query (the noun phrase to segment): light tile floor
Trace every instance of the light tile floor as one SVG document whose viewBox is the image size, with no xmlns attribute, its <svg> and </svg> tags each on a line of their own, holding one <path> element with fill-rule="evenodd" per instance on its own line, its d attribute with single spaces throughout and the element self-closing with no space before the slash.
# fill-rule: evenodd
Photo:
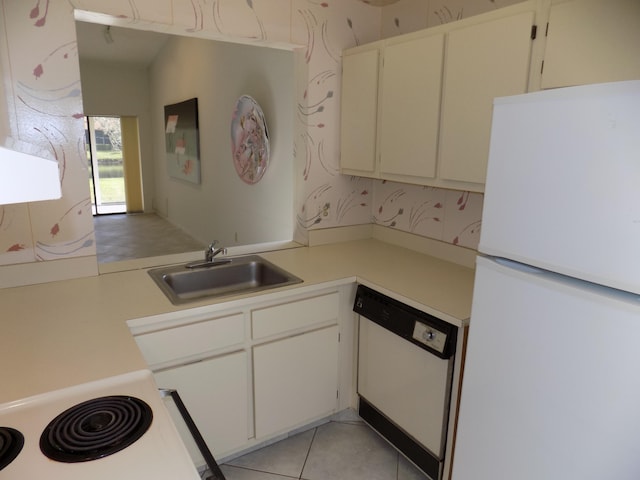
<svg viewBox="0 0 640 480">
<path fill-rule="evenodd" d="M 153 214 L 116 214 L 110 215 L 94 216 L 94 225 L 98 262 L 103 263 L 141 258 L 200 250 L 204 251 L 206 246 L 187 235 L 184 231 L 158 216 Z"/>
<path fill-rule="evenodd" d="M 316 480 L 428 480 L 428 477 L 416 468 L 359 418 L 354 412 L 335 420 L 219 465 L 227 480 L 289 480 L 293 479 Z"/>
</svg>

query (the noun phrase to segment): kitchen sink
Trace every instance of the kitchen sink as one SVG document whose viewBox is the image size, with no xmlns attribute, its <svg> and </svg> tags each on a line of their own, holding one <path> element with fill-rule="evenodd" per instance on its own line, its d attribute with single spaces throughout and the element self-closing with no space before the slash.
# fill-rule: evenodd
<svg viewBox="0 0 640 480">
<path fill-rule="evenodd" d="M 295 276 L 257 255 L 246 256 L 217 259 L 213 262 L 198 264 L 195 269 L 193 264 L 188 264 L 150 269 L 148 273 L 173 304 L 180 304 L 205 298 L 213 298 L 260 291 L 303 282 L 300 278 Z"/>
</svg>

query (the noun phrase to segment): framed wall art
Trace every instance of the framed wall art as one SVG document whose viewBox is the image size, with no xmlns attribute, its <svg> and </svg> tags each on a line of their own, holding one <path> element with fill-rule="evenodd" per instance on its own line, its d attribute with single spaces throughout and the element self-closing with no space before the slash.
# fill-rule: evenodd
<svg viewBox="0 0 640 480">
<path fill-rule="evenodd" d="M 197 184 L 201 182 L 200 173 L 199 129 L 197 97 L 178 103 L 164 106 L 165 122 L 165 138 L 167 167 L 169 176 L 175 178 Z"/>
</svg>

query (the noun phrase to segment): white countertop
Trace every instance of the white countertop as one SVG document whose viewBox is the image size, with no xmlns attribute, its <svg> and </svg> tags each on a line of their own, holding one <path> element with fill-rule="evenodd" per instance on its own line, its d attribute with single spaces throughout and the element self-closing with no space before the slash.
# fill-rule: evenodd
<svg viewBox="0 0 640 480">
<path fill-rule="evenodd" d="M 205 300 L 178 306 L 172 305 L 144 269 L 0 290 L 1 328 L 0 343 L 0 404 L 53 390 L 146 368 L 146 364 L 126 324 L 127 320 L 243 298 L 237 296 L 214 300 Z M 470 315 L 473 284 L 473 270 L 453 263 L 375 240 L 362 240 L 312 247 L 304 247 L 260 254 L 265 258 L 303 279 L 305 283 L 283 288 L 289 289 L 341 280 L 358 281 L 459 325 L 467 324 Z"/>
</svg>

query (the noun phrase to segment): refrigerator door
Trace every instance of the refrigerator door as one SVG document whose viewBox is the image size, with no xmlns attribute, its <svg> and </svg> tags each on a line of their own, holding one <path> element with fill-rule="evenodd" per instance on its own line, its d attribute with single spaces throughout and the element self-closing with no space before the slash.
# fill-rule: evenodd
<svg viewBox="0 0 640 480">
<path fill-rule="evenodd" d="M 640 476 L 640 350 L 640 301 L 638 296 L 525 267 L 520 270 L 480 257 L 478 263 L 453 469 L 453 480 L 508 480 L 595 479 L 637 480 Z"/>
<path fill-rule="evenodd" d="M 640 80 L 557 89 L 495 100 L 482 229 L 479 250 L 486 254 L 508 258 L 593 282 L 640 294 Z"/>
</svg>

